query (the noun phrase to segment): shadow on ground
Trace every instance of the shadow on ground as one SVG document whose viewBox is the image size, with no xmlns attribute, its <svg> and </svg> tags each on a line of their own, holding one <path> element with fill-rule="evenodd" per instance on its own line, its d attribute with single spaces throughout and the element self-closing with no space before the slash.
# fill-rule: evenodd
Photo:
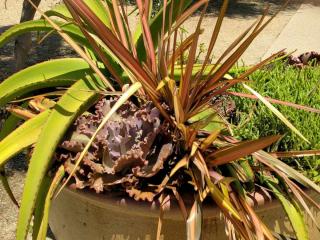
<svg viewBox="0 0 320 240">
<path fill-rule="evenodd" d="M 275 14 L 283 5 L 285 1 L 277 0 L 229 0 L 229 6 L 227 11 L 226 16 L 231 18 L 235 18 L 255 17 L 261 15 L 269 5 L 269 9 L 268 14 L 271 15 Z M 209 13 L 217 13 L 222 6 L 223 0 L 216 1 L 212 1 L 209 5 L 208 10 Z M 284 10 L 287 11 L 293 11 L 298 9 L 302 2 L 301 0 L 291 0 L 288 4 Z"/>
<path fill-rule="evenodd" d="M 76 56 L 75 52 L 69 47 L 64 43 L 60 36 L 55 34 L 51 35 L 44 40 L 40 45 L 38 42 L 43 36 L 35 33 L 32 36 L 33 42 L 32 47 L 29 53 L 28 57 L 26 61 L 26 66 L 30 66 L 34 64 L 52 59 L 63 57 L 72 57 Z M 10 75 L 14 73 L 15 66 L 14 51 L 14 40 L 12 40 L 4 46 L 0 48 L 0 82 Z M 0 27 L 0 34 L 6 30 L 11 26 Z"/>
</svg>

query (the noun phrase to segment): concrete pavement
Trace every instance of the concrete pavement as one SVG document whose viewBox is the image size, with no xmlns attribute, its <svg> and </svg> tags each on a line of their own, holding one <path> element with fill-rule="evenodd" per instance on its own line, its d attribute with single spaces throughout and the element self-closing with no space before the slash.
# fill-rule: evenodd
<svg viewBox="0 0 320 240">
<path fill-rule="evenodd" d="M 296 50 L 294 56 L 308 51 L 315 51 L 319 52 L 320 50 L 320 1 L 317 1 L 319 4 L 311 3 L 309 1 L 305 1 L 291 18 L 287 25 L 283 29 L 279 35 L 276 39 L 271 45 L 264 55 L 265 58 L 276 52 L 284 48 L 289 52 Z"/>
</svg>

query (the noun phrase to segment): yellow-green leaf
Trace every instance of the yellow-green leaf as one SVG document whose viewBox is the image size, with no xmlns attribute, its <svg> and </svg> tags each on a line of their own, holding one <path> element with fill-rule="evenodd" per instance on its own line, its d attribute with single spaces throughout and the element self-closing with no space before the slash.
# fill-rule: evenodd
<svg viewBox="0 0 320 240">
<path fill-rule="evenodd" d="M 298 206 L 293 199 L 288 199 L 281 191 L 277 186 L 276 184 L 268 180 L 266 181 L 268 186 L 273 192 L 276 198 L 279 200 L 283 207 L 287 215 L 296 234 L 297 240 L 307 240 L 309 239 L 307 230 L 303 215 L 301 211 Z"/>
<path fill-rule="evenodd" d="M 43 128 L 37 142 L 32 156 L 30 162 L 26 178 L 19 215 L 17 229 L 17 240 L 23 240 L 26 238 L 31 218 L 34 210 L 37 197 L 43 179 L 51 165 L 53 156 L 57 146 L 63 137 L 68 128 L 73 122 L 77 116 L 83 112 L 95 102 L 98 96 L 95 91 L 96 87 L 95 83 L 91 77 L 87 76 L 76 83 L 65 93 L 54 107 Z"/>
</svg>

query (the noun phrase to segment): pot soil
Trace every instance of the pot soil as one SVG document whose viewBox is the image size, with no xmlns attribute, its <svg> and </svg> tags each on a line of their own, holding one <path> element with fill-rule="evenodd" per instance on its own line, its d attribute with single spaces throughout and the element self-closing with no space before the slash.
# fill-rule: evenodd
<svg viewBox="0 0 320 240">
<path fill-rule="evenodd" d="M 118 196 L 114 194 L 97 194 L 87 191 L 72 190 L 65 188 L 59 196 L 53 201 L 50 214 L 50 226 L 57 240 L 71 240 L 73 239 L 82 240 L 147 240 L 156 239 L 157 230 L 159 218 L 159 208 L 148 203 L 144 202 L 137 202 L 131 199 Z M 289 236 L 293 236 L 293 231 L 287 217 L 278 201 L 263 201 L 257 200 L 255 203 L 257 213 L 267 225 L 274 231 Z M 225 224 L 218 208 L 210 205 L 204 207 L 203 215 L 204 214 L 202 230 L 202 239 L 213 239 L 222 240 L 227 239 L 225 232 Z M 172 240 L 186 239 L 186 230 L 185 223 L 179 208 L 176 206 L 171 206 L 170 210 L 166 210 L 164 214 L 161 239 Z M 310 240 L 316 240 L 320 239 L 320 235 L 310 218 L 305 215 L 305 219 L 309 227 Z M 310 205 L 310 208 L 315 217 L 317 222 L 320 222 L 320 213 Z M 320 203 L 320 197 L 313 192 L 307 192 L 316 202 Z"/>
</svg>

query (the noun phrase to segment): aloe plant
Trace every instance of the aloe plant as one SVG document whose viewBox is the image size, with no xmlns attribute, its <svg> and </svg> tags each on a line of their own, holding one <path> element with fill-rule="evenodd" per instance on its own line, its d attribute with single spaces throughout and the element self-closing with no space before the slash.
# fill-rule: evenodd
<svg viewBox="0 0 320 240">
<path fill-rule="evenodd" d="M 201 235 L 201 203 L 210 196 L 235 230 L 239 239 L 274 239 L 272 232 L 263 223 L 246 200 L 250 193 L 265 187 L 270 189 L 283 204 L 298 238 L 307 239 L 307 230 L 296 225 L 304 221 L 300 206 L 310 213 L 300 188 L 293 180 L 320 193 L 319 187 L 299 173 L 262 150 L 278 140 L 280 136 L 272 136 L 241 143 L 233 137 L 227 122 L 215 107 L 213 99 L 219 98 L 230 87 L 245 82 L 250 74 L 273 59 L 277 54 L 248 69 L 236 79 L 229 78 L 228 72 L 255 38 L 274 17 L 267 19 L 265 14 L 230 45 L 216 63 L 211 64 L 211 57 L 229 1 L 224 1 L 209 44 L 207 54 L 202 64 L 195 64 L 199 37 L 202 31 L 201 25 L 209 0 L 163 1 L 163 7 L 152 17 L 152 1 L 136 0 L 140 20 L 134 32 L 130 26 L 126 7 L 115 0 L 65 0 L 63 4 L 45 13 L 40 12 L 43 19 L 27 22 L 10 28 L 0 36 L 0 46 L 19 35 L 32 30 L 58 33 L 78 54 L 80 58 L 53 60 L 35 65 L 13 75 L 0 84 L 0 106 L 6 106 L 14 100 L 22 105 L 11 105 L 8 111 L 26 121 L 11 133 L 13 123 L 5 125 L 0 146 L 6 153 L 0 155 L 1 169 L 11 157 L 26 148 L 33 148 L 21 203 L 17 229 L 17 239 L 25 239 L 33 218 L 33 239 L 45 239 L 50 203 L 54 195 L 67 185 L 78 189 L 91 188 L 98 193 L 109 192 L 116 189 L 137 200 L 158 201 L 168 195 L 178 196 L 185 191 L 191 191 L 194 198 L 194 204 L 186 218 L 187 229 L 197 229 L 188 233 L 188 239 L 199 239 Z M 200 11 L 199 21 L 194 32 L 184 39 L 178 38 L 181 25 L 196 11 Z M 263 97 L 247 86 L 249 90 L 265 103 L 284 123 L 303 139 L 301 133 Z M 179 204 L 183 213 L 187 213 L 187 207 L 182 199 Z M 288 195 L 289 189 L 299 200 L 298 204 Z M 185 66 L 179 59 L 187 55 Z M 283 184 L 274 186 L 279 181 Z M 9 194 L 11 189 L 6 185 Z"/>
</svg>

